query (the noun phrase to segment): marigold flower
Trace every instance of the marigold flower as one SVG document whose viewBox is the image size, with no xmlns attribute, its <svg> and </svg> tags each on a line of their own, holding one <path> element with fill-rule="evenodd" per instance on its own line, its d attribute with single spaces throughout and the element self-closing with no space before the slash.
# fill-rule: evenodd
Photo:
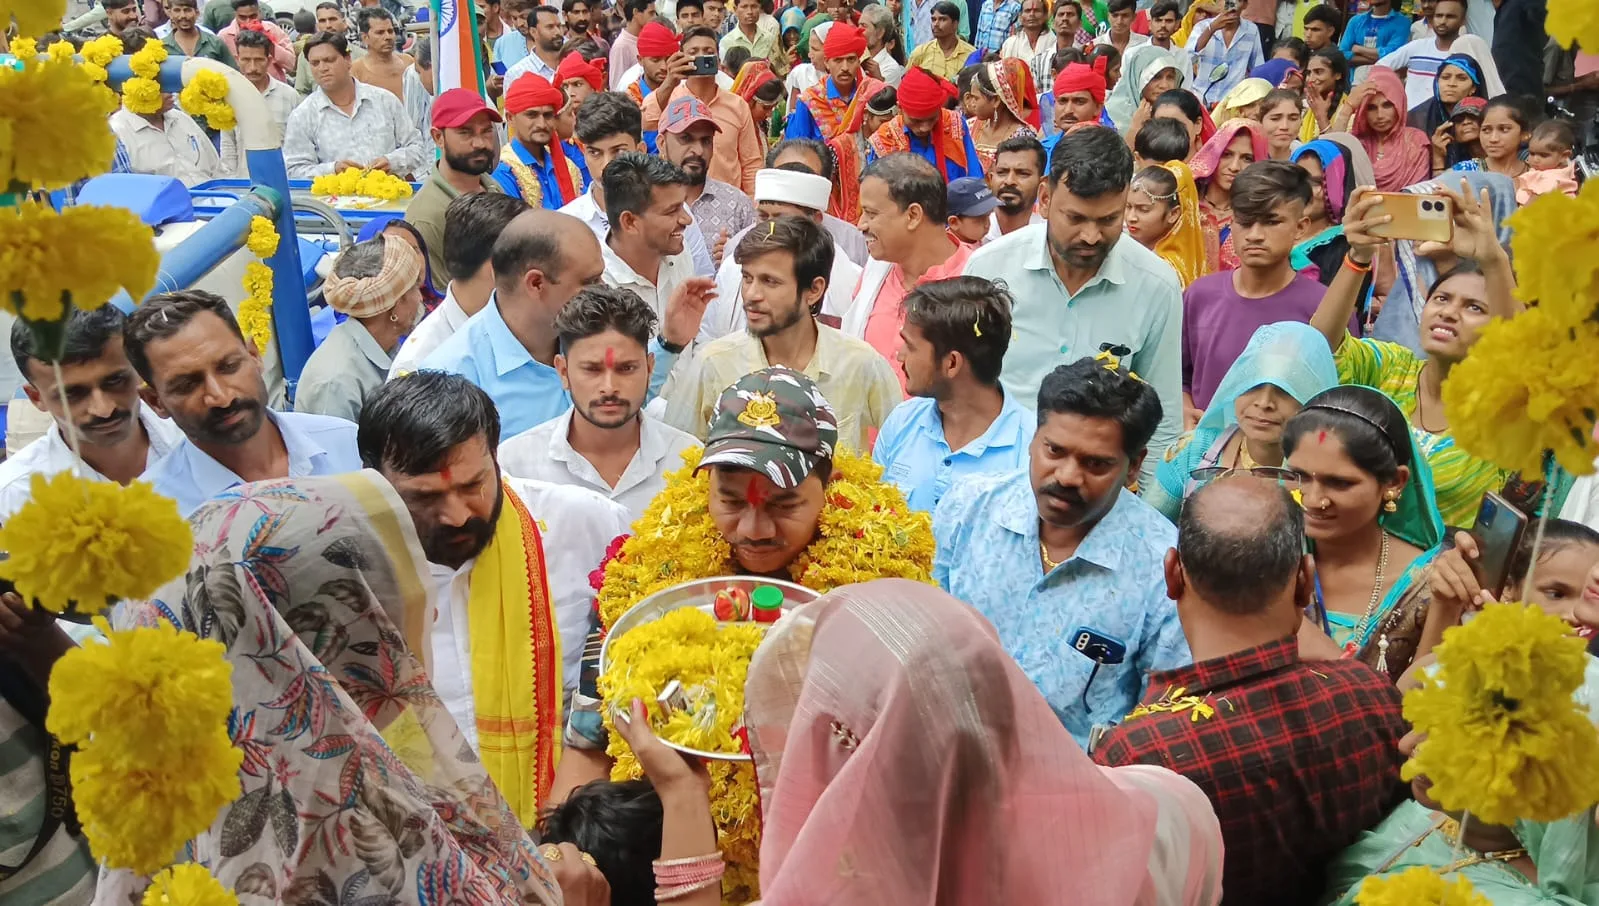
<svg viewBox="0 0 1599 906">
<path fill-rule="evenodd" d="M 81 67 L 57 60 L 55 47 L 72 45 L 62 42 L 52 45 L 49 59 L 36 58 L 20 70 L 0 66 L 0 164 L 0 190 L 16 182 L 37 189 L 55 190 L 109 170 L 115 153 L 115 139 L 106 121 L 108 90 L 94 82 Z"/>
<path fill-rule="evenodd" d="M 1447 630 L 1437 651 L 1438 669 L 1404 697 L 1404 717 L 1427 736 L 1401 771 L 1405 780 L 1424 775 L 1432 784 L 1429 795 L 1449 810 L 1462 811 L 1490 824 L 1507 825 L 1518 819 L 1545 822 L 1558 820 L 1599 801 L 1599 730 L 1572 697 L 1583 681 L 1586 662 L 1585 647 L 1564 622 L 1534 605 L 1498 604 L 1487 607 L 1469 623 Z"/>
<path fill-rule="evenodd" d="M 201 69 L 192 76 L 179 94 L 179 106 L 192 116 L 205 118 L 212 128 L 224 131 L 234 128 L 236 121 L 235 113 L 226 100 L 229 90 L 229 83 L 225 77 L 214 71 Z"/>
<path fill-rule="evenodd" d="M 247 248 L 257 257 L 263 259 L 271 257 L 276 253 L 279 243 L 279 235 L 272 221 L 266 217 L 258 215 L 252 218 L 246 244 Z"/>
<path fill-rule="evenodd" d="M 122 54 L 124 49 L 122 41 L 114 35 L 106 34 L 93 39 L 84 44 L 80 53 L 85 62 L 101 69 L 109 66 L 110 62 Z"/>
<path fill-rule="evenodd" d="M 1575 199 L 1559 192 L 1542 195 L 1507 218 L 1506 225 L 1513 230 L 1511 243 L 1516 267 L 1518 298 L 1551 312 L 1565 322 L 1581 321 L 1594 313 L 1599 294 L 1599 260 L 1589 253 L 1599 241 L 1599 187 L 1589 183 Z M 1599 4 L 1592 4 L 1594 11 L 1599 14 Z"/>
<path fill-rule="evenodd" d="M 125 81 L 122 86 L 122 104 L 131 112 L 143 115 L 160 113 L 163 102 L 163 97 L 159 83 L 150 78 L 134 77 Z"/>
<path fill-rule="evenodd" d="M 1568 48 L 1580 43 L 1584 48 L 1599 47 L 1599 5 L 1590 0 L 1549 0 L 1546 23 L 1546 31 L 1563 46 Z"/>
<path fill-rule="evenodd" d="M 16 58 L 25 62 L 31 60 L 38 55 L 39 49 L 35 38 L 20 35 L 10 40 L 10 51 Z"/>
<path fill-rule="evenodd" d="M 34 599 L 44 608 L 60 614 L 75 602 L 97 611 L 108 599 L 145 598 L 186 570 L 192 553 L 193 538 L 189 527 L 171 499 L 157 494 L 148 483 L 136 481 L 126 488 L 113 482 L 87 480 L 68 471 L 49 477 L 36 473 L 31 480 L 31 500 L 0 526 L 0 550 L 10 551 L 10 558 L 0 564 L 0 577 L 12 580 L 23 599 Z"/>
<path fill-rule="evenodd" d="M 142 900 L 142 906 L 238 906 L 237 897 L 217 880 L 204 866 L 193 863 L 183 863 L 164 870 L 154 877 Z"/>
<path fill-rule="evenodd" d="M 129 62 L 131 71 L 138 77 L 151 80 L 158 79 L 161 63 L 168 58 L 168 52 L 164 44 L 158 41 L 149 41 L 136 53 L 131 56 Z"/>
<path fill-rule="evenodd" d="M 247 295 L 241 303 L 237 313 L 237 318 L 241 331 L 254 342 L 258 351 L 265 352 L 273 336 L 272 303 L 274 276 L 270 268 L 258 262 L 250 262 L 245 265 L 245 273 L 242 281 Z"/>
<path fill-rule="evenodd" d="M 1363 882 L 1356 897 L 1356 906 L 1493 906 L 1489 899 L 1478 893 L 1466 877 L 1460 875 L 1451 883 L 1428 867 L 1413 867 L 1393 877 L 1370 877 Z"/>
<path fill-rule="evenodd" d="M 60 28 L 66 12 L 65 0 L 0 0 L 0 23 L 7 23 L 14 17 L 19 30 L 22 34 L 43 34 Z"/>
<path fill-rule="evenodd" d="M 64 296 L 80 309 L 93 309 L 105 304 L 120 288 L 139 299 L 153 286 L 161 259 L 153 243 L 153 233 L 133 212 L 113 207 L 74 205 L 57 212 L 47 204 L 26 202 L 14 207 L 0 208 L 0 285 L 13 291 L 0 295 L 0 302 L 22 317 L 36 321 L 54 321 L 65 317 Z M 15 294 L 21 293 L 20 308 Z"/>
</svg>

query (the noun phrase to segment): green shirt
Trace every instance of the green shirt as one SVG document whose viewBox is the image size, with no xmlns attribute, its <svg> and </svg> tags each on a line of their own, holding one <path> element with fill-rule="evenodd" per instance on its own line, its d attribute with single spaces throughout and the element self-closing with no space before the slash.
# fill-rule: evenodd
<svg viewBox="0 0 1599 906">
<path fill-rule="evenodd" d="M 219 31 L 233 21 L 234 17 L 231 0 L 209 0 L 204 5 L 201 15 L 201 24 L 215 32 Z M 267 2 L 261 2 L 259 7 L 260 15 L 263 21 L 274 21 L 274 11 Z"/>
<path fill-rule="evenodd" d="M 453 277 L 446 269 L 443 254 L 445 212 L 451 201 L 462 194 L 440 174 L 437 162 L 429 176 L 405 209 L 404 219 L 416 227 L 427 245 L 429 260 L 434 280 L 438 286 L 446 286 Z M 484 190 L 503 194 L 503 190 L 489 173 L 479 178 Z"/>
<path fill-rule="evenodd" d="M 211 59 L 233 68 L 237 68 L 235 60 L 224 41 L 215 34 L 201 31 L 192 56 Z M 171 32 L 161 41 L 171 55 L 186 55 L 184 51 L 175 38 L 175 32 Z"/>
</svg>

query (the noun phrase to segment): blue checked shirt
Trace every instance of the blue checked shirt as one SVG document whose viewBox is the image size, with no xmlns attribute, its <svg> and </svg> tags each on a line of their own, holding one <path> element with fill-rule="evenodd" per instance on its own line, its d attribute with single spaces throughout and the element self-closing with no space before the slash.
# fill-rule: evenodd
<svg viewBox="0 0 1599 906">
<path fill-rule="evenodd" d="M 1248 76 L 1249 71 L 1265 61 L 1259 30 L 1252 22 L 1242 21 L 1237 29 L 1230 44 L 1226 40 L 1225 32 L 1218 27 L 1203 50 L 1195 51 L 1195 75 L 1193 87 L 1201 96 L 1207 108 L 1215 105 L 1234 87 Z M 1197 46 L 1204 33 L 1204 25 L 1195 27 L 1189 50 Z"/>
<path fill-rule="evenodd" d="M 947 492 L 934 514 L 935 554 L 933 577 L 947 592 L 972 605 L 993 624 L 1003 645 L 1039 689 L 1073 737 L 1085 748 L 1093 724 L 1118 724 L 1139 701 L 1150 671 L 1186 666 L 1193 661 L 1173 603 L 1165 595 L 1163 556 L 1177 541 L 1173 523 L 1129 491 L 1122 490 L 1112 509 L 1090 530 L 1073 555 L 1045 575 L 1040 554 L 1039 521 L 1028 468 L 1010 474 L 969 478 Z M 1119 641 L 1127 649 L 1122 663 L 1098 665 L 1073 649 L 1072 638 L 1081 627 Z"/>
<path fill-rule="evenodd" d="M 998 53 L 1004 42 L 1012 33 L 1019 18 L 1022 6 L 1021 0 L 1001 0 L 1001 2 L 985 4 L 979 18 L 975 45 L 980 50 Z"/>
</svg>

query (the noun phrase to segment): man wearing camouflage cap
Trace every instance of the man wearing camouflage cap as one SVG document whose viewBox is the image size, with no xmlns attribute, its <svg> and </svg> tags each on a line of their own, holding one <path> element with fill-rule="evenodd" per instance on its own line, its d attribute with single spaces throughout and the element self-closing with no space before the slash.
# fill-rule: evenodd
<svg viewBox="0 0 1599 906">
<path fill-rule="evenodd" d="M 825 487 L 831 476 L 833 455 L 839 432 L 833 410 L 811 379 L 789 368 L 773 366 L 748 374 L 720 394 L 699 468 L 710 470 L 709 510 L 715 524 L 731 548 L 742 572 L 788 579 L 787 568 L 814 539 L 825 502 Z"/>
</svg>

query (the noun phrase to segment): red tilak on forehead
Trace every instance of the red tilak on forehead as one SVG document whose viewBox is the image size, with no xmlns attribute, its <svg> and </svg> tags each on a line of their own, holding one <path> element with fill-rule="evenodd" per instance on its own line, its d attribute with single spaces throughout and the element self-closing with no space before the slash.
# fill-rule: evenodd
<svg viewBox="0 0 1599 906">
<path fill-rule="evenodd" d="M 759 478 L 752 476 L 749 480 L 745 493 L 746 501 L 753 506 L 759 507 L 767 501 L 768 497 L 764 489 L 759 482 Z"/>
<path fill-rule="evenodd" d="M 1324 444 L 1328 433 L 1324 430 L 1318 431 L 1318 444 Z"/>
<path fill-rule="evenodd" d="M 451 472 L 448 466 L 442 466 L 439 471 L 442 479 L 447 483 L 453 481 Z"/>
<path fill-rule="evenodd" d="M 614 369 L 615 365 L 615 352 L 613 347 L 607 347 L 605 351 L 604 364 L 607 369 Z"/>
</svg>

